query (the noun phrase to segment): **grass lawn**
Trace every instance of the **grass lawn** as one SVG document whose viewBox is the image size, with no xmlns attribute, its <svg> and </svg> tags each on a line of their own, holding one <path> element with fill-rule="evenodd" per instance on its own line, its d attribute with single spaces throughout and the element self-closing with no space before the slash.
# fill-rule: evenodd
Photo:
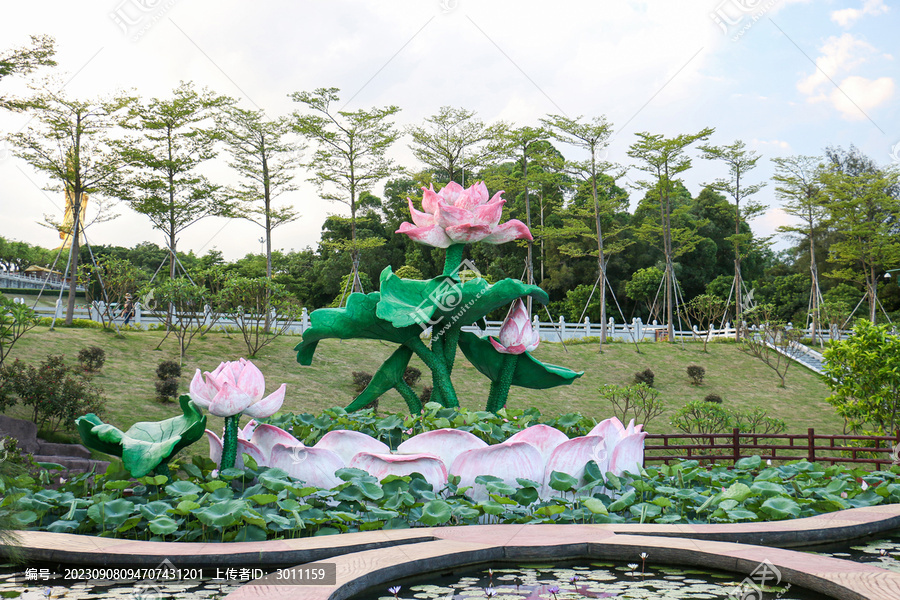
<svg viewBox="0 0 900 600">
<path fill-rule="evenodd" d="M 600 399 L 597 391 L 603 384 L 630 384 L 635 372 L 650 368 L 656 373 L 655 382 L 666 411 L 647 428 L 652 432 L 673 432 L 669 417 L 684 403 L 715 392 L 724 398 L 723 406 L 735 409 L 762 407 L 788 424 L 788 432 L 805 432 L 810 426 L 823 433 L 842 433 L 842 421 L 827 402 L 828 388 L 817 375 L 794 363 L 787 374 L 787 388 L 780 388 L 777 375 L 760 361 L 742 352 L 734 342 L 711 343 L 706 354 L 701 343 L 676 344 L 642 343 L 638 355 L 633 344 L 605 344 L 601 354 L 596 343 L 567 344 L 543 343 L 534 354 L 543 361 L 585 371 L 585 375 L 568 386 L 545 390 L 512 389 L 509 406 L 534 406 L 547 416 L 575 411 L 598 420 L 611 416 L 611 405 Z M 104 420 L 123 429 L 137 421 L 160 420 L 176 415 L 178 405 L 161 403 L 154 399 L 155 368 L 161 360 L 177 359 L 177 340 L 172 336 L 156 351 L 164 332 L 128 332 L 121 336 L 95 329 L 76 329 L 37 327 L 18 341 L 9 358 L 36 362 L 51 353 L 62 354 L 74 364 L 79 349 L 94 344 L 106 350 L 107 362 L 94 381 L 103 388 L 107 400 Z M 353 370 L 373 373 L 395 348 L 394 344 L 367 340 L 321 341 L 312 365 L 304 368 L 297 363 L 292 349 L 301 337 L 282 337 L 261 351 L 254 361 L 265 375 L 269 392 L 284 382 L 288 390 L 283 410 L 316 413 L 331 406 L 345 406 L 355 397 L 350 374 Z M 185 359 L 181 390 L 186 391 L 195 369 L 213 370 L 220 361 L 246 356 L 246 349 L 239 335 L 215 333 L 194 340 Z M 462 407 L 483 410 L 488 392 L 488 382 L 460 354 L 453 375 Z M 393 391 L 381 398 L 380 410 L 406 412 L 406 405 L 397 393 Z M 694 363 L 706 368 L 706 378 L 702 386 L 691 385 L 684 369 Z M 416 391 L 428 384 L 428 371 L 415 356 L 411 364 L 424 372 Z M 24 407 L 14 407 L 6 411 L 14 417 L 28 417 Z M 222 428 L 222 419 L 210 416 L 210 429 Z"/>
</svg>

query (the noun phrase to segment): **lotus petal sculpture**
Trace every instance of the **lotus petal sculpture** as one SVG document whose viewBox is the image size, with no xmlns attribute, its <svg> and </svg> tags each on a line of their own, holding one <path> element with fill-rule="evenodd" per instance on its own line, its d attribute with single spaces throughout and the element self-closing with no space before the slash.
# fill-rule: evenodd
<svg viewBox="0 0 900 600">
<path fill-rule="evenodd" d="M 397 449 L 397 454 L 433 454 L 442 460 L 445 466 L 450 466 L 459 455 L 468 450 L 487 447 L 487 443 L 470 432 L 450 428 L 446 428 L 421 433 L 414 436 L 400 444 Z"/>
<path fill-rule="evenodd" d="M 503 354 L 521 354 L 526 351 L 531 352 L 540 344 L 539 334 L 533 330 L 530 317 L 523 301 L 520 298 L 514 301 L 501 327 L 499 334 L 499 341 L 490 336 L 489 341 L 497 351 Z"/>
<path fill-rule="evenodd" d="M 439 493 L 447 483 L 447 470 L 443 462 L 436 456 L 428 454 L 412 454 L 408 455 L 392 454 L 375 454 L 367 452 L 360 452 L 353 457 L 348 467 L 362 469 L 380 481 L 389 475 L 405 476 L 414 473 L 420 473 L 431 486 L 435 493 Z"/>
<path fill-rule="evenodd" d="M 459 455 L 449 469 L 449 473 L 460 477 L 459 487 L 472 487 L 468 492 L 476 503 L 488 500 L 488 494 L 483 484 L 476 484 L 475 479 L 480 475 L 490 475 L 501 478 L 506 484 L 517 486 L 516 478 L 524 478 L 541 484 L 544 476 L 544 462 L 540 452 L 532 445 L 522 442 L 503 443 L 478 449 L 469 450 Z"/>
</svg>

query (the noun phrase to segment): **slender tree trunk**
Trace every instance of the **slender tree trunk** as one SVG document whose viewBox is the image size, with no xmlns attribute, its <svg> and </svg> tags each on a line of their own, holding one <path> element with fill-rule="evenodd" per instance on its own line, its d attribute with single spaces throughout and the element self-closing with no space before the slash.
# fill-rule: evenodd
<svg viewBox="0 0 900 600">
<path fill-rule="evenodd" d="M 741 329 L 743 321 L 743 304 L 742 289 L 741 260 L 739 242 L 737 237 L 740 233 L 741 215 L 739 205 L 739 199 L 736 199 L 736 222 L 734 247 L 735 289 L 736 310 L 735 325 L 735 341 L 740 341 L 741 335 Z"/>
<path fill-rule="evenodd" d="M 819 325 L 819 296 L 817 266 L 814 249 L 813 228 L 811 209 L 810 207 L 809 223 L 810 225 L 809 235 L 810 257 L 811 287 L 811 298 L 813 331 L 812 336 L 812 343 L 816 344 Z"/>
<path fill-rule="evenodd" d="M 601 323 L 600 350 L 602 350 L 602 345 L 606 342 L 607 334 L 605 291 L 606 284 L 605 277 L 605 262 L 599 203 L 596 180 L 597 175 L 592 151 L 591 180 L 593 198 L 594 202 L 596 226 L 597 230 L 599 282 L 599 289 L 601 305 Z"/>
<path fill-rule="evenodd" d="M 79 185 L 73 192 L 73 236 L 70 248 L 70 256 L 71 256 L 69 277 L 70 276 L 65 325 L 71 325 L 73 321 L 77 287 L 77 273 L 79 258 L 79 235 L 83 225 L 80 220 L 81 206 L 83 199 L 83 193 Z"/>
<path fill-rule="evenodd" d="M 262 166 L 263 174 L 265 213 L 266 262 L 266 273 L 267 281 L 265 301 L 265 315 L 264 330 L 265 334 L 269 334 L 271 325 L 271 321 L 270 314 L 271 310 L 270 303 L 270 285 L 272 278 L 271 237 L 272 226 L 271 223 L 271 198 L 270 185 L 267 161 L 265 155 L 265 147 L 263 146 Z"/>
<path fill-rule="evenodd" d="M 673 312 L 675 288 L 674 287 L 674 270 L 672 244 L 671 236 L 670 203 L 669 192 L 668 188 L 669 184 L 668 171 L 666 166 L 664 198 L 663 203 L 664 252 L 666 261 L 666 305 L 667 331 L 670 343 L 674 343 L 674 310 Z"/>
<path fill-rule="evenodd" d="M 545 276 L 544 271 L 544 215 L 543 196 L 541 196 L 540 213 L 541 238 L 540 243 L 541 276 L 541 280 L 543 281 Z"/>
<path fill-rule="evenodd" d="M 526 224 L 529 230 L 531 230 L 531 223 L 530 202 L 527 175 L 527 143 L 523 150 L 523 175 L 525 191 Z M 533 240 L 527 240 L 527 282 L 530 286 L 534 284 L 533 267 Z M 532 297 L 529 295 L 527 299 L 527 309 L 530 316 L 532 312 Z"/>
</svg>

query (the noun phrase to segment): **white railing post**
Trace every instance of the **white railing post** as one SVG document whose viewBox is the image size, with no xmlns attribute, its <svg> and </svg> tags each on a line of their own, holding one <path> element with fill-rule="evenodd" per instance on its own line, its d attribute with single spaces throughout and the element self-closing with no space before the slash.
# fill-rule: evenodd
<svg viewBox="0 0 900 600">
<path fill-rule="evenodd" d="M 300 325 L 300 333 L 304 333 L 309 326 L 309 315 L 306 307 L 303 307 L 301 312 Z"/>
<path fill-rule="evenodd" d="M 559 322 L 560 338 L 565 341 L 565 321 L 563 315 L 559 315 Z"/>
<path fill-rule="evenodd" d="M 140 301 L 134 303 L 134 316 L 132 322 L 139 328 L 143 329 L 142 324 L 142 306 Z"/>
<path fill-rule="evenodd" d="M 585 316 L 584 320 L 585 336 L 586 337 L 590 337 L 591 335 L 591 324 L 590 320 L 588 316 Z"/>
<path fill-rule="evenodd" d="M 61 299 L 57 299 L 55 303 L 55 309 L 54 316 L 57 320 L 58 319 L 62 318 L 62 303 Z"/>
<path fill-rule="evenodd" d="M 612 338 L 613 340 L 615 337 L 615 321 L 613 317 L 609 317 L 608 322 L 608 337 Z"/>
</svg>

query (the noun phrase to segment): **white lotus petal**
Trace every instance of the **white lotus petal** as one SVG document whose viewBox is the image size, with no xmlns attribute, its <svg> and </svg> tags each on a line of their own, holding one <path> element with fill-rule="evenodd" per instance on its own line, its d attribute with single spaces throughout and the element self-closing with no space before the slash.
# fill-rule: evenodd
<svg viewBox="0 0 900 600">
<path fill-rule="evenodd" d="M 643 464 L 644 452 L 644 438 L 648 435 L 645 431 L 626 436 L 618 442 L 613 450 L 610 454 L 609 463 L 609 470 L 615 474 L 620 475 L 626 471 L 631 473 L 638 474 Z"/>
<path fill-rule="evenodd" d="M 336 471 L 346 466 L 344 462 L 339 455 L 329 450 L 321 448 L 298 446 L 289 447 L 282 444 L 276 444 L 271 451 L 270 466 L 284 470 L 291 476 L 303 481 L 308 485 L 324 489 L 331 489 L 341 484 L 341 480 L 334 475 Z"/>
<path fill-rule="evenodd" d="M 473 449 L 486 447 L 488 444 L 470 432 L 449 428 L 420 433 L 400 444 L 397 449 L 397 454 L 419 454 L 423 453 L 435 455 L 441 459 L 445 466 L 450 466 L 461 453 Z"/>
<path fill-rule="evenodd" d="M 567 436 L 556 428 L 543 424 L 538 424 L 526 428 L 518 432 L 503 443 L 527 443 L 535 447 L 541 454 L 545 464 L 554 450 L 561 444 L 569 440 Z"/>
<path fill-rule="evenodd" d="M 480 475 L 491 475 L 501 478 L 505 482 L 513 486 L 518 486 L 515 478 L 524 478 L 540 483 L 543 477 L 544 463 L 543 458 L 539 450 L 530 444 L 523 442 L 507 442 L 479 449 L 469 450 L 459 455 L 450 468 L 450 474 L 457 475 L 461 478 L 460 487 L 473 486 L 466 493 L 478 503 L 487 500 L 488 496 L 484 485 L 475 485 L 475 478 Z"/>
<path fill-rule="evenodd" d="M 625 428 L 621 422 L 617 417 L 611 417 L 597 424 L 587 435 L 590 436 L 600 435 L 606 440 L 607 450 L 610 451 L 615 445 L 625 434 Z"/>
<path fill-rule="evenodd" d="M 445 465 L 438 456 L 423 453 L 398 455 L 386 454 L 378 454 L 367 452 L 360 452 L 353 457 L 348 466 L 352 468 L 362 469 L 380 481 L 389 475 L 404 476 L 419 472 L 432 487 L 435 493 L 439 493 L 447 482 L 447 471 Z"/>
<path fill-rule="evenodd" d="M 349 430 L 336 430 L 326 433 L 313 447 L 332 451 L 337 454 L 345 464 L 349 464 L 353 457 L 360 452 L 369 452 L 375 454 L 390 454 L 390 448 L 385 444 L 363 433 Z"/>
<path fill-rule="evenodd" d="M 554 492 L 549 487 L 550 474 L 554 471 L 565 473 L 579 480 L 579 486 L 584 485 L 584 472 L 588 461 L 594 460 L 604 474 L 607 469 L 608 459 L 604 440 L 601 436 L 594 435 L 574 438 L 558 446 L 553 452 L 547 462 L 544 473 L 544 483 L 543 492 L 546 498 Z"/>
<path fill-rule="evenodd" d="M 304 445 L 292 435 L 286 431 L 276 426 L 268 424 L 259 424 L 253 432 L 250 438 L 250 442 L 258 448 L 267 458 L 270 457 L 272 449 L 277 443 L 289 447 Z"/>
</svg>

